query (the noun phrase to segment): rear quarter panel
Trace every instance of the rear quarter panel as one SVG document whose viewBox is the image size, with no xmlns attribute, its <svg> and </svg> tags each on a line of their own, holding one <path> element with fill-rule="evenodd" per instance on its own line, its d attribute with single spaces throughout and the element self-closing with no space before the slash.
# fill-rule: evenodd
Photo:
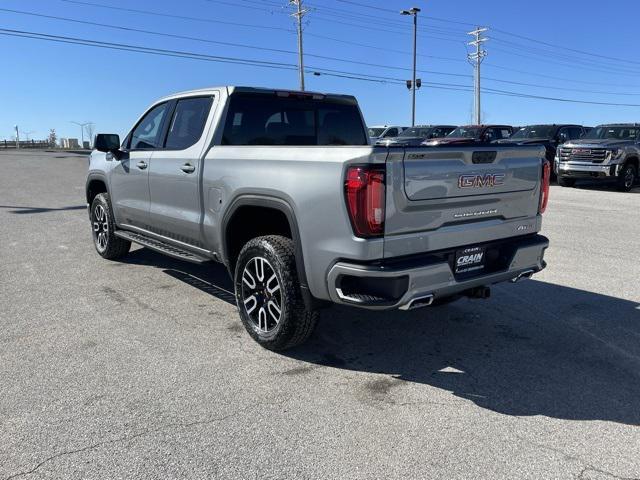
<svg viewBox="0 0 640 480">
<path fill-rule="evenodd" d="M 347 166 L 352 164 L 385 163 L 386 149 L 375 149 L 370 146 L 319 146 L 297 147 L 277 146 L 224 146 L 216 145 L 209 150 L 204 160 L 203 175 L 203 232 L 207 243 L 219 252 L 223 242 L 222 222 L 227 210 L 236 200 L 245 196 L 261 196 L 285 201 L 294 213 L 297 222 L 308 286 L 316 298 L 329 299 L 326 281 L 327 271 L 337 259 L 373 260 L 383 257 L 383 239 L 373 240 L 363 240 L 354 236 L 347 212 L 343 193 L 344 175 Z"/>
</svg>

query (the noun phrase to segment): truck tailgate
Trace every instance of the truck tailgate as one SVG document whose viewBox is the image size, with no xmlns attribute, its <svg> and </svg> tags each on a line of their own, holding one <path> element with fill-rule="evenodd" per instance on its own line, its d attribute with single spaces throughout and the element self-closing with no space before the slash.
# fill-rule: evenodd
<svg viewBox="0 0 640 480">
<path fill-rule="evenodd" d="M 540 222 L 538 212 L 544 147 L 535 146 L 511 147 L 470 147 L 389 149 L 387 160 L 387 192 L 385 226 L 385 257 L 401 256 L 491 241 L 540 231 Z"/>
</svg>

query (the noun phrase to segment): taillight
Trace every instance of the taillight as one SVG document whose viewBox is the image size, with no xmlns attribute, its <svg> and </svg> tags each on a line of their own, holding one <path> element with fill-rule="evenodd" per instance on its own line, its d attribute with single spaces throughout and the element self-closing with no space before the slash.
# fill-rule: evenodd
<svg viewBox="0 0 640 480">
<path fill-rule="evenodd" d="M 547 207 L 549 197 L 550 185 L 550 181 L 551 171 L 550 162 L 543 160 L 542 179 L 541 192 L 539 210 L 540 214 L 544 213 Z"/>
<path fill-rule="evenodd" d="M 384 235 L 385 203 L 385 169 L 379 167 L 373 166 L 354 166 L 348 168 L 345 183 L 345 195 L 347 208 L 354 233 L 357 237 L 368 238 Z"/>
</svg>

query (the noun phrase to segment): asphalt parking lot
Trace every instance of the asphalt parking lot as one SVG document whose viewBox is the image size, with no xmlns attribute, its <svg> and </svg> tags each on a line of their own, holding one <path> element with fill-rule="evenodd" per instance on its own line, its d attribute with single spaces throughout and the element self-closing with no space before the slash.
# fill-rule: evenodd
<svg viewBox="0 0 640 480">
<path fill-rule="evenodd" d="M 556 479 L 640 479 L 640 188 L 625 194 L 604 186 L 553 187 L 543 230 L 552 242 L 546 257 L 549 267 L 532 280 L 496 287 L 490 301 L 463 300 L 453 305 L 404 313 L 373 313 L 343 308 L 326 310 L 310 343 L 281 355 L 263 350 L 246 335 L 236 314 L 230 283 L 222 267 L 185 264 L 137 247 L 121 262 L 104 261 L 94 252 L 84 201 L 85 157 L 60 153 L 0 153 L 0 479 L 233 478 L 251 479 L 336 478 Z"/>
</svg>

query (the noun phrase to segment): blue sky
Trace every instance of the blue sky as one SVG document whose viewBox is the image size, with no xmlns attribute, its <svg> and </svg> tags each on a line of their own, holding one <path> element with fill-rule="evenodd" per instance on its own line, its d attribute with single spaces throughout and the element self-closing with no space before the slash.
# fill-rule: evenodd
<svg viewBox="0 0 640 480">
<path fill-rule="evenodd" d="M 472 68 L 466 61 L 465 33 L 473 28 L 465 23 L 489 26 L 487 49 L 489 53 L 483 66 L 483 87 L 530 95 L 598 102 L 640 104 L 640 59 L 635 39 L 640 9 L 638 0 L 619 0 L 606 7 L 600 2 L 538 0 L 534 2 L 488 0 L 484 2 L 441 0 L 384 1 L 371 0 L 308 0 L 309 12 L 305 19 L 305 53 L 346 61 L 306 56 L 308 67 L 403 79 L 411 77 L 411 19 L 392 12 L 413 6 L 421 7 L 418 67 L 423 82 L 472 87 Z M 63 137 L 79 137 L 79 128 L 70 121 L 94 121 L 97 131 L 125 134 L 140 113 L 156 98 L 177 91 L 215 85 L 234 84 L 292 88 L 298 87 L 297 71 L 164 57 L 0 35 L 3 67 L 0 76 L 0 138 L 10 138 L 15 124 L 35 138 L 44 138 L 52 127 Z M 266 48 L 296 51 L 296 38 L 285 0 L 138 0 L 82 0 L 93 3 L 151 11 L 169 16 L 142 14 L 54 0 L 2 0 L 0 7 L 85 21 Z M 0 28 L 254 60 L 293 64 L 298 60 L 294 54 L 227 46 L 192 40 L 173 38 L 0 11 Z M 485 122 L 517 124 L 574 122 L 590 125 L 612 121 L 640 121 L 640 107 L 590 105 L 486 94 L 482 97 Z M 307 89 L 357 95 L 368 124 L 410 122 L 410 95 L 404 85 L 307 75 Z M 424 87 L 417 94 L 417 123 L 470 123 L 473 101 L 471 92 Z M 585 51 L 591 55 L 574 53 L 571 49 Z M 247 27 L 228 23 L 245 23 Z"/>
</svg>

